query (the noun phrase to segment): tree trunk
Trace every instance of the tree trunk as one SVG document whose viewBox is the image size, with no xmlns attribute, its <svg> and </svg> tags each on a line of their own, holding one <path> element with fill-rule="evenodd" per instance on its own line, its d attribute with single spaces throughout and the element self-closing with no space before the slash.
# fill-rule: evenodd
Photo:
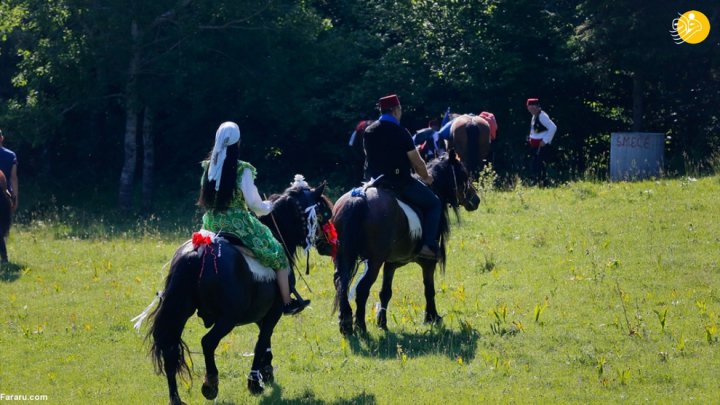
<svg viewBox="0 0 720 405">
<path fill-rule="evenodd" d="M 136 139 L 137 133 L 137 110 L 128 106 L 126 110 L 126 124 L 124 146 L 124 162 L 120 178 L 119 201 L 121 210 L 128 210 L 132 208 L 133 186 L 137 156 L 137 143 Z"/>
<path fill-rule="evenodd" d="M 153 122 L 150 109 L 146 106 L 144 110 L 143 131 L 142 130 L 143 140 L 143 167 L 142 190 L 142 206 L 144 211 L 148 211 L 152 209 L 153 195 L 154 153 L 154 137 L 152 131 L 152 126 Z"/>
<path fill-rule="evenodd" d="M 643 130 L 644 102 L 644 82 L 641 74 L 636 72 L 633 76 L 633 119 L 632 132 L 639 132 Z"/>
<path fill-rule="evenodd" d="M 126 87 L 126 115 L 124 145 L 124 162 L 120 177 L 119 196 L 119 203 L 121 210 L 129 210 L 132 206 L 133 184 L 135 173 L 137 154 L 137 140 L 138 100 L 137 78 L 140 62 L 140 34 L 137 23 L 134 19 L 131 25 L 131 32 L 133 43 L 133 50 L 128 72 L 128 79 Z"/>
</svg>

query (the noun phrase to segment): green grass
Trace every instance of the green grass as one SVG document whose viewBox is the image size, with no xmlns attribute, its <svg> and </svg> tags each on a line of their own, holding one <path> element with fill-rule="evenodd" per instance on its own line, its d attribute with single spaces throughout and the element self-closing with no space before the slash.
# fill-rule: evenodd
<svg viewBox="0 0 720 405">
<path fill-rule="evenodd" d="M 388 334 L 369 324 L 369 337 L 344 339 L 339 334 L 336 316 L 330 314 L 333 294 L 331 261 L 313 255 L 311 275 L 306 277 L 313 294 L 300 282 L 300 291 L 313 300 L 313 306 L 298 317 L 282 319 L 273 338 L 277 383 L 260 397 L 251 397 L 245 389 L 257 327 L 239 327 L 221 342 L 217 355 L 221 381 L 218 403 L 418 403 L 615 403 L 619 401 L 661 403 L 708 403 L 717 402 L 717 377 L 720 373 L 720 201 L 720 176 L 685 179 L 622 183 L 573 183 L 553 189 L 522 188 L 486 192 L 480 210 L 462 215 L 462 224 L 453 228 L 447 273 L 436 277 L 437 305 L 445 320 L 443 328 L 423 325 L 424 300 L 419 266 L 409 265 L 397 272 L 388 317 Z M 49 218 L 29 219 L 13 229 L 8 245 L 12 263 L 0 273 L 0 394 L 48 394 L 49 403 L 76 404 L 98 403 L 141 404 L 167 402 L 165 378 L 154 375 L 141 334 L 136 333 L 128 320 L 139 313 L 160 289 L 169 258 L 190 229 L 187 218 L 177 219 L 177 226 L 145 220 L 116 226 L 61 209 Z M 194 316 L 183 333 L 194 360 L 194 383 L 183 383 L 180 393 L 189 404 L 205 403 L 200 391 L 204 366 L 199 340 L 205 330 Z M 377 282 L 370 295 L 369 317 L 380 287 Z"/>
</svg>

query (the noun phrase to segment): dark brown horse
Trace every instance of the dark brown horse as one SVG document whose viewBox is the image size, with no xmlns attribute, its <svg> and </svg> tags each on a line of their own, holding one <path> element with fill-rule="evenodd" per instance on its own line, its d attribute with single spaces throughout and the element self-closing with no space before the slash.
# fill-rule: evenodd
<svg viewBox="0 0 720 405">
<path fill-rule="evenodd" d="M 456 115 L 451 126 L 451 133 L 449 141 L 449 147 L 454 147 L 471 175 L 472 179 L 477 179 L 480 173 L 487 163 L 487 160 L 491 150 L 491 137 L 490 124 L 486 119 L 479 116 L 464 114 L 466 115 Z"/>
<path fill-rule="evenodd" d="M 5 238 L 8 236 L 12 221 L 12 209 L 13 203 L 9 191 L 8 192 L 7 180 L 3 172 L 0 170 L 0 261 L 7 262 L 8 260 L 7 250 Z"/>
<path fill-rule="evenodd" d="M 175 375 L 182 373 L 190 374 L 185 355 L 188 349 L 181 337 L 186 322 L 196 311 L 210 330 L 201 340 L 206 372 L 201 391 L 208 400 L 217 397 L 219 382 L 214 353 L 221 339 L 233 330 L 235 326 L 256 323 L 260 330 L 255 348 L 251 371 L 248 377 L 248 389 L 255 394 L 262 393 L 265 383 L 274 381 L 272 361 L 271 340 L 274 328 L 282 315 L 282 301 L 273 275 L 264 274 L 259 276 L 251 268 L 247 259 L 226 240 L 220 239 L 203 245 L 202 251 L 190 240 L 178 248 L 172 260 L 159 305 L 150 316 L 152 320 L 148 335 L 152 345 L 151 353 L 157 372 L 166 374 L 171 405 L 181 404 Z M 303 246 L 307 248 L 317 239 L 317 250 L 322 254 L 330 255 L 332 247 L 325 238 L 324 230 L 331 214 L 332 204 L 323 194 L 324 185 L 315 189 L 300 187 L 289 188 L 283 194 L 270 197 L 274 204 L 272 213 L 259 219 L 271 229 L 276 239 L 284 245 L 291 267 L 295 262 L 296 248 Z M 146 312 L 137 317 L 142 321 Z"/>
<path fill-rule="evenodd" d="M 341 334 L 348 335 L 353 333 L 352 311 L 348 295 L 350 283 L 357 272 L 358 258 L 367 260 L 367 268 L 357 285 L 355 325 L 361 332 L 366 332 L 365 308 L 371 287 L 379 275 L 380 268 L 384 263 L 382 288 L 380 293 L 381 307 L 378 316 L 378 324 L 383 330 L 387 328 L 386 312 L 392 293 L 391 285 L 396 269 L 410 262 L 416 262 L 422 267 L 426 306 L 425 322 L 435 322 L 441 320 L 435 305 L 434 272 L 437 264 L 433 261 L 417 257 L 419 238 L 410 236 L 407 216 L 397 202 L 394 193 L 381 188 L 368 187 L 363 193 L 358 188 L 344 195 L 334 204 L 333 219 L 339 238 L 334 279 L 336 290 L 335 309 L 340 308 L 339 321 Z M 430 162 L 428 170 L 434 180 L 432 188 L 441 201 L 443 209 L 440 227 L 440 262 L 443 269 L 445 260 L 445 243 L 449 234 L 448 207 L 452 206 L 457 216 L 459 205 L 463 205 L 469 212 L 478 208 L 479 199 L 466 169 L 452 150 L 447 154 Z"/>
</svg>

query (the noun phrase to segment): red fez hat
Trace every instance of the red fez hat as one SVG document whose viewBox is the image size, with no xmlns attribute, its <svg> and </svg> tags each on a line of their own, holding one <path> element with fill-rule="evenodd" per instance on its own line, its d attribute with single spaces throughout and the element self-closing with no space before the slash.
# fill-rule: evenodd
<svg viewBox="0 0 720 405">
<path fill-rule="evenodd" d="M 537 98 L 529 98 L 528 100 L 527 98 L 526 106 L 535 105 L 539 105 L 539 99 Z"/>
<path fill-rule="evenodd" d="M 366 120 L 363 120 L 359 121 L 355 129 L 356 132 L 360 133 L 364 132 L 366 128 L 368 125 L 368 121 Z"/>
<path fill-rule="evenodd" d="M 394 94 L 390 95 L 380 98 L 378 104 L 380 110 L 388 110 L 392 108 L 400 105 L 400 102 L 398 96 Z"/>
</svg>

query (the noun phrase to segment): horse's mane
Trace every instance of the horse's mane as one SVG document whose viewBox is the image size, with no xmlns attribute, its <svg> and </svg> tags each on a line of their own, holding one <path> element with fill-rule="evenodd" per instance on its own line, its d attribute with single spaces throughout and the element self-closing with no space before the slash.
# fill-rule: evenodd
<svg viewBox="0 0 720 405">
<path fill-rule="evenodd" d="M 303 189 L 298 187 L 289 187 L 283 193 L 270 195 L 269 199 L 274 204 L 272 212 L 259 218 L 261 222 L 270 228 L 273 234 L 284 247 L 285 251 L 292 266 L 295 263 L 297 247 L 301 246 L 305 240 L 306 236 L 306 226 L 302 211 L 302 207 L 299 201 L 302 197 Z M 278 227 L 282 227 L 282 238 L 278 232 Z"/>
<path fill-rule="evenodd" d="M 453 178 L 452 167 L 454 166 L 456 171 L 455 176 L 459 175 L 466 180 L 468 176 L 467 170 L 462 163 L 454 158 L 454 152 L 435 159 L 428 163 L 428 171 L 434 179 L 433 183 L 436 194 L 441 201 L 442 213 L 440 220 L 440 242 L 439 259 L 443 272 L 445 268 L 446 250 L 446 243 L 449 238 L 450 234 L 449 206 L 451 202 L 446 192 L 439 190 L 439 186 L 455 183 L 458 180 Z M 459 206 L 452 206 L 453 210 L 458 221 L 460 221 L 459 210 Z M 463 184 L 459 182 L 457 185 Z"/>
</svg>

